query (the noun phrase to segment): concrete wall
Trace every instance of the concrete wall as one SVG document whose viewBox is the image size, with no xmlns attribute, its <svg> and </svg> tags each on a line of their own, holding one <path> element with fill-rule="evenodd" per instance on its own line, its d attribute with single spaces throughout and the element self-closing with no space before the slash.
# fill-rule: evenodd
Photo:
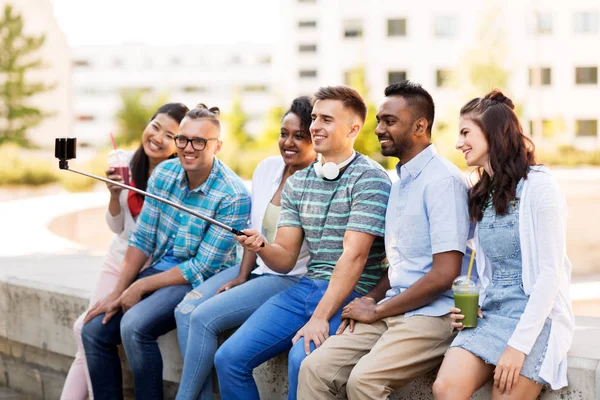
<svg viewBox="0 0 600 400">
<path fill-rule="evenodd" d="M 47 268 L 62 260 L 62 269 L 55 269 L 57 274 L 72 274 L 75 268 L 82 264 L 99 266 L 99 258 L 80 255 L 53 259 L 48 257 L 23 262 L 22 258 L 0 258 L 0 345 L 0 384 L 28 395 L 33 399 L 57 399 L 75 351 L 75 346 L 71 326 L 78 315 L 85 310 L 88 300 L 90 280 L 86 279 L 79 288 L 74 284 L 60 284 L 60 276 L 54 279 L 34 280 L 28 278 L 36 268 Z M 600 346 L 597 339 L 600 335 L 600 318 L 579 317 L 577 321 L 578 327 L 569 360 L 569 388 L 556 392 L 545 392 L 540 399 L 600 399 Z M 257 368 L 254 374 L 258 382 L 262 399 L 284 399 L 287 391 L 287 362 L 283 355 Z M 182 362 L 174 331 L 159 340 L 164 360 L 165 393 L 167 398 L 174 397 L 181 372 Z M 432 399 L 431 386 L 435 377 L 435 371 L 417 380 L 393 395 L 391 399 Z M 490 397 L 490 384 L 475 394 L 474 399 L 485 399 Z M 125 371 L 126 395 L 131 396 L 131 376 Z M 24 275 L 17 271 L 28 271 Z"/>
</svg>

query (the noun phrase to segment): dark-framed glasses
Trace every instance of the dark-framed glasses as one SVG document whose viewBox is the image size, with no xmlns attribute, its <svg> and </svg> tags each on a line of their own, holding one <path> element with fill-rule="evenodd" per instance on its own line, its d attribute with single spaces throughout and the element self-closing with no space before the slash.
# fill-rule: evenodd
<svg viewBox="0 0 600 400">
<path fill-rule="evenodd" d="M 190 139 L 186 137 L 181 135 L 174 136 L 174 140 L 177 148 L 181 149 L 185 149 L 188 143 L 192 142 L 191 143 L 193 149 L 199 151 L 204 150 L 208 141 L 216 141 L 220 140 L 215 138 L 211 139 L 198 138 L 198 137 Z"/>
</svg>

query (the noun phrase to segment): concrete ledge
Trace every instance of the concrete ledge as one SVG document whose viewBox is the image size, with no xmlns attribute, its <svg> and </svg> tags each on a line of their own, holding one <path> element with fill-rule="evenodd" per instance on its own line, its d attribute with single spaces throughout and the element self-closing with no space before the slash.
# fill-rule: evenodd
<svg viewBox="0 0 600 400">
<path fill-rule="evenodd" d="M 89 294 L 101 263 L 102 258 L 81 254 L 74 256 L 49 256 L 30 258 L 0 259 L 0 313 L 3 317 L 0 321 L 0 384 L 28 395 L 33 399 L 57 399 L 76 349 L 72 329 L 73 322 L 87 307 Z M 600 318 L 578 317 L 576 335 L 569 357 L 569 387 L 557 392 L 545 391 L 540 398 L 544 400 L 557 399 L 600 399 Z M 263 399 L 285 399 L 287 391 L 287 360 L 285 356 L 280 356 L 264 364 L 253 372 Z M 174 331 L 158 340 L 164 360 L 164 378 L 167 398 L 173 398 L 181 375 L 182 361 Z M 389 398 L 432 399 L 431 386 L 436 375 L 434 371 L 416 380 Z M 475 393 L 474 399 L 486 399 L 490 397 L 490 384 Z M 131 382 L 129 374 L 125 371 L 127 393 L 131 394 Z M 40 277 L 38 281 L 30 278 L 32 276 Z"/>
</svg>

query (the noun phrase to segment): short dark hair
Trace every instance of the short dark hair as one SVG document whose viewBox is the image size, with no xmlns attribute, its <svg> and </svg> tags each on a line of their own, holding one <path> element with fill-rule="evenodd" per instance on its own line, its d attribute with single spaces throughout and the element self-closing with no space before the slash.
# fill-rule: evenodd
<svg viewBox="0 0 600 400">
<path fill-rule="evenodd" d="M 399 96 L 404 98 L 409 106 L 413 111 L 413 115 L 416 119 L 424 117 L 428 123 L 427 132 L 431 138 L 431 132 L 434 120 L 435 106 L 432 96 L 419 84 L 406 80 L 399 82 L 390 84 L 385 90 L 385 96 Z"/>
<path fill-rule="evenodd" d="M 309 129 L 312 122 L 312 116 L 311 118 L 312 108 L 310 98 L 306 96 L 302 96 L 294 99 L 289 109 L 285 112 L 284 117 L 291 113 L 296 115 L 300 120 L 301 130 L 309 135 L 310 135 Z"/>
<path fill-rule="evenodd" d="M 361 121 L 364 125 L 367 113 L 367 107 L 363 99 L 355 89 L 345 86 L 328 86 L 319 88 L 313 97 L 313 104 L 318 100 L 337 100 L 342 102 L 344 107 L 348 109 L 361 119 Z"/>
</svg>

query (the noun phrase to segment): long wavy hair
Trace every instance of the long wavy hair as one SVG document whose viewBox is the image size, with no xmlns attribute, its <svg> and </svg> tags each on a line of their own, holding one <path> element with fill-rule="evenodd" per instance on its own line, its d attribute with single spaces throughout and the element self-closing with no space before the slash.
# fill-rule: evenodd
<svg viewBox="0 0 600 400">
<path fill-rule="evenodd" d="M 515 113 L 513 102 L 499 90 L 494 89 L 482 98 L 476 98 L 470 101 L 461 108 L 460 116 L 471 120 L 481 129 L 488 144 L 488 153 L 490 165 L 493 176 L 489 175 L 482 167 L 478 168 L 479 181 L 469 190 L 469 212 L 472 221 L 481 221 L 486 203 L 491 199 L 493 207 L 498 215 L 506 215 L 509 203 L 516 198 L 516 187 L 521 179 L 526 179 L 530 166 L 535 165 L 535 147 L 533 142 L 523 134 L 523 130 Z"/>
</svg>

